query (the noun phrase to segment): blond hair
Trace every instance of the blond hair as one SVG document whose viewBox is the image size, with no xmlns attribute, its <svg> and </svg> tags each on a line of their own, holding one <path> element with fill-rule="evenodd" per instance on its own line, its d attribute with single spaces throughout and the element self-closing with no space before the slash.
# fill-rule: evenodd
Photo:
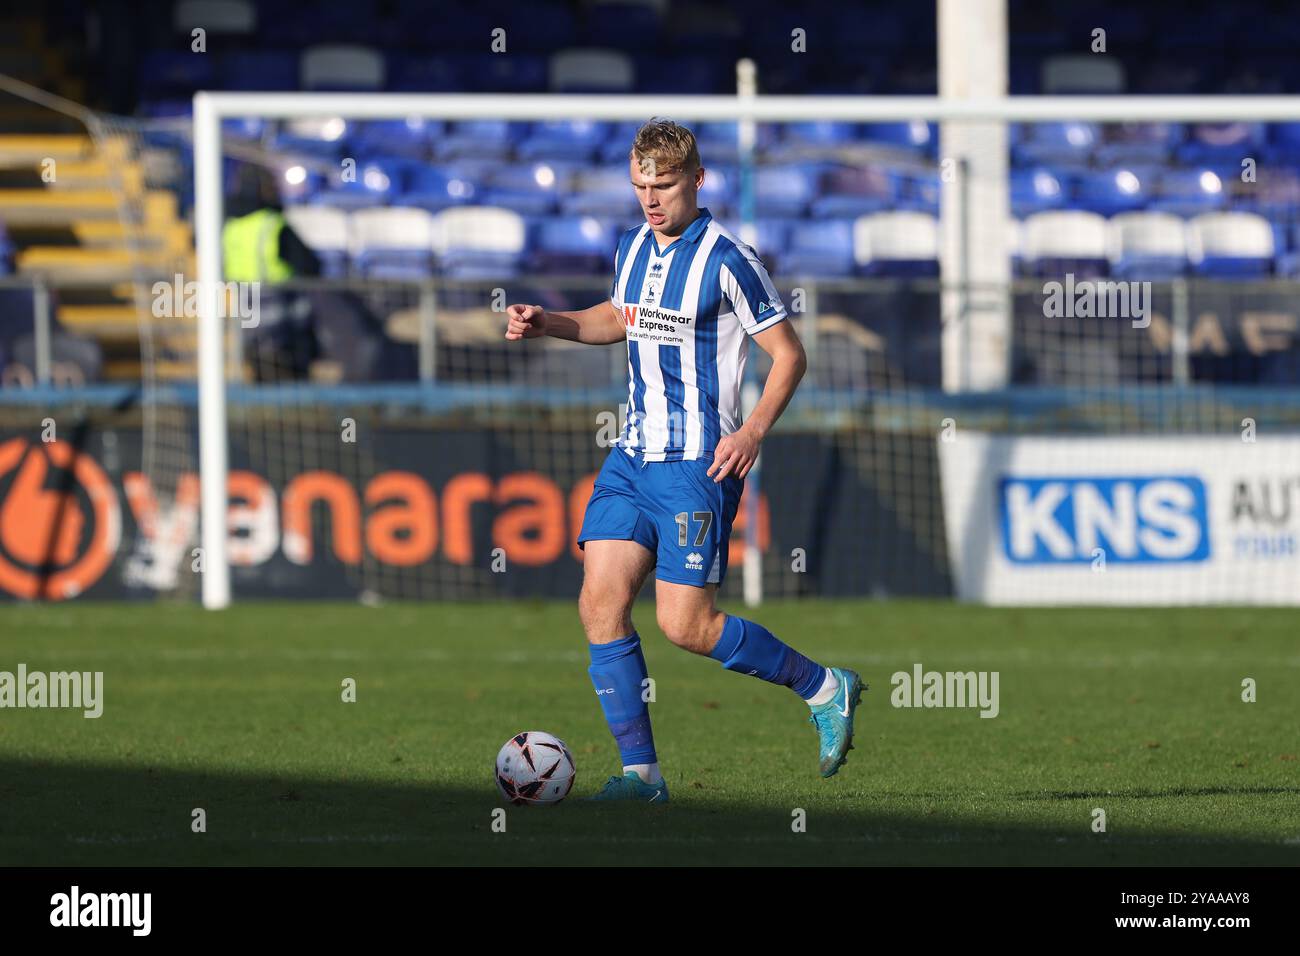
<svg viewBox="0 0 1300 956">
<path fill-rule="evenodd" d="M 653 171 L 655 175 L 680 171 L 693 172 L 701 166 L 696 138 L 691 130 L 670 120 L 652 118 L 637 131 L 629 156 L 645 172 Z"/>
</svg>

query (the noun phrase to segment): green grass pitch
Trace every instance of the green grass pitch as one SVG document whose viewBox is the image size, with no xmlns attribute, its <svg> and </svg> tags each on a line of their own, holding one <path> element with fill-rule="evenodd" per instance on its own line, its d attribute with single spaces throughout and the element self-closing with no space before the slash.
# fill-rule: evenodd
<svg viewBox="0 0 1300 956">
<path fill-rule="evenodd" d="M 817 776 L 816 734 L 796 696 L 674 648 L 658 632 L 648 602 L 636 614 L 656 692 L 651 716 L 673 802 L 665 806 L 593 805 L 580 801 L 617 769 L 617 756 L 586 672 L 586 653 L 573 603 L 413 604 L 244 604 L 218 614 L 178 605 L 10 606 L 0 610 L 0 669 L 103 671 L 105 711 L 98 720 L 67 710 L 0 710 L 0 865 L 453 864 L 1300 864 L 1299 657 L 1295 611 L 1255 609 L 989 609 L 937 602 L 813 602 L 767 604 L 752 615 L 810 657 L 858 669 L 870 687 L 858 712 L 856 751 L 835 779 Z M 493 831 L 493 758 L 509 735 L 534 728 L 566 739 L 579 767 L 573 795 L 557 808 L 508 808 L 504 833 Z M 982 720 L 975 710 L 894 708 L 889 678 L 919 662 L 928 670 L 999 671 L 1000 715 Z M 1242 702 L 1242 680 L 1256 680 L 1258 702 Z M 206 811 L 207 832 L 191 832 L 193 809 Z M 357 702 L 342 702 L 343 679 L 356 680 Z M 1106 832 L 1093 832 L 1094 808 L 1105 810 Z M 793 832 L 796 809 L 805 810 L 806 832 Z"/>
</svg>

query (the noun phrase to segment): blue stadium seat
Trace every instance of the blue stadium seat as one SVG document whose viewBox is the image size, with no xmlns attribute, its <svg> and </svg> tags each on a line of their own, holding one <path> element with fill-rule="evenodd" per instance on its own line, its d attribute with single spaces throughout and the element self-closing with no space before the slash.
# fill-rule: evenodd
<svg viewBox="0 0 1300 956">
<path fill-rule="evenodd" d="M 739 170 L 733 165 L 719 163 L 706 165 L 705 182 L 698 194 L 699 205 L 709 208 L 715 218 L 722 219 L 730 215 L 732 211 L 739 209 L 740 193 Z"/>
<path fill-rule="evenodd" d="M 903 149 L 920 154 L 933 155 L 937 149 L 937 126 L 920 121 L 892 122 L 868 123 L 863 125 L 862 134 L 864 141 Z"/>
<path fill-rule="evenodd" d="M 433 143 L 434 158 L 440 160 L 469 158 L 507 159 L 514 146 L 526 133 L 526 124 L 512 124 L 502 119 L 458 121 Z"/>
<path fill-rule="evenodd" d="M 1164 211 L 1183 216 L 1188 216 L 1222 207 L 1226 200 L 1224 179 L 1211 168 L 1175 169 L 1164 172 L 1160 177 L 1148 206 L 1151 211 Z"/>
<path fill-rule="evenodd" d="M 902 191 L 897 176 L 878 166 L 858 166 L 840 165 L 826 171 L 819 177 L 819 195 L 811 202 L 810 215 L 815 218 L 851 218 L 895 206 Z"/>
<path fill-rule="evenodd" d="M 597 0 L 585 6 L 585 18 L 579 34 L 580 43 L 585 46 L 627 50 L 634 52 L 650 48 L 658 48 L 662 25 L 659 11 L 655 4 L 630 0 L 615 2 Z"/>
<path fill-rule="evenodd" d="M 640 207 L 630 181 L 629 169 L 623 166 L 593 170 L 578 176 L 573 185 L 571 193 L 560 197 L 561 211 L 566 215 L 588 215 L 600 218 L 623 219 L 640 214 Z"/>
<path fill-rule="evenodd" d="M 480 188 L 477 179 L 462 175 L 457 169 L 425 164 L 408 167 L 404 185 L 404 193 L 397 201 L 397 205 L 418 207 L 433 212 L 457 205 L 467 205 L 480 201 Z"/>
<path fill-rule="evenodd" d="M 1100 130 L 1096 124 L 1080 122 L 1043 122 L 1022 124 L 1019 141 L 1012 149 L 1013 164 L 1017 166 L 1044 164 L 1060 167 L 1079 168 L 1088 166 L 1094 148 L 1100 143 Z"/>
<path fill-rule="evenodd" d="M 734 93 L 734 69 L 715 55 L 690 55 L 666 56 L 656 53 L 640 54 L 636 59 L 637 90 L 644 93 L 684 94 Z"/>
<path fill-rule="evenodd" d="M 600 165 L 627 168 L 630 150 L 640 123 L 624 121 L 617 124 L 610 124 L 604 137 L 597 150 L 596 160 Z M 700 152 L 703 158 L 703 147 Z"/>
<path fill-rule="evenodd" d="M 1071 205 L 1108 216 L 1144 207 L 1159 174 L 1155 169 L 1138 167 L 1121 167 L 1102 171 L 1084 171 L 1075 175 L 1074 199 Z"/>
<path fill-rule="evenodd" d="M 816 193 L 817 178 L 822 168 L 819 164 L 792 164 L 786 165 L 761 167 L 757 170 L 755 181 L 756 215 L 763 217 L 798 217 L 803 215 Z"/>
<path fill-rule="evenodd" d="M 591 160 L 609 133 L 609 124 L 586 120 L 562 120 L 536 123 L 526 139 L 519 144 L 518 157 L 522 160 L 555 159 L 584 161 Z"/>
<path fill-rule="evenodd" d="M 1106 139 L 1093 152 L 1099 167 L 1132 164 L 1146 165 L 1164 163 L 1169 159 L 1184 136 L 1184 129 L 1179 123 L 1127 123 L 1105 127 Z"/>
<path fill-rule="evenodd" d="M 1067 198 L 1067 187 L 1058 174 L 1049 169 L 1040 167 L 1015 169 L 1010 174 L 1010 202 L 1012 214 L 1019 219 L 1038 212 L 1063 207 Z"/>
<path fill-rule="evenodd" d="M 547 92 L 549 61 L 543 54 L 516 52 L 506 56 L 487 53 L 465 55 L 466 64 L 460 72 L 468 91 L 491 93 L 522 92 L 538 93 Z"/>
<path fill-rule="evenodd" d="M 183 51 L 171 50 L 159 50 L 148 53 L 139 62 L 137 74 L 140 97 L 156 99 L 188 95 L 197 90 L 216 86 L 215 58 L 190 52 L 188 46 Z"/>
<path fill-rule="evenodd" d="M 789 250 L 782 260 L 782 272 L 785 277 L 812 276 L 834 277 L 851 275 L 854 270 L 853 241 L 853 224 L 851 220 L 828 220 L 817 222 L 799 222 L 790 231 Z"/>
<path fill-rule="evenodd" d="M 781 141 L 767 147 L 766 154 L 769 161 L 774 162 L 798 161 L 808 155 L 811 150 L 822 150 L 851 143 L 857 139 L 858 124 L 847 122 L 821 121 L 794 122 L 784 127 L 784 135 Z"/>
<path fill-rule="evenodd" d="M 591 217 L 549 217 L 533 224 L 531 245 L 533 252 L 530 268 L 545 274 L 601 274 L 611 271 L 616 239 L 615 231 L 607 222 Z"/>
<path fill-rule="evenodd" d="M 393 197 L 400 193 L 405 169 L 401 163 L 391 160 L 363 160 L 356 163 L 353 179 L 343 180 L 344 171 L 331 174 L 329 182 L 315 197 L 316 203 L 351 209 L 388 204 Z"/>
<path fill-rule="evenodd" d="M 1186 165 L 1238 164 L 1243 156 L 1260 156 L 1266 140 L 1266 128 L 1264 123 L 1242 123 L 1197 124 L 1189 128 L 1187 141 L 1176 148 L 1176 156 L 1179 162 Z"/>
<path fill-rule="evenodd" d="M 357 124 L 348 137 L 351 148 L 361 155 L 425 160 L 429 155 L 431 142 L 442 135 L 444 127 L 443 122 L 419 117 L 410 117 L 406 119 L 365 121 Z"/>
<path fill-rule="evenodd" d="M 446 56 L 430 56 L 426 54 L 396 54 L 389 55 L 388 89 L 398 92 L 461 92 L 470 85 L 464 73 L 472 72 L 461 58 Z"/>
<path fill-rule="evenodd" d="M 319 158 L 334 160 L 341 156 L 344 143 L 350 128 L 348 122 L 340 118 L 312 119 L 289 120 L 273 138 L 273 149 L 280 153 L 299 153 Z"/>
<path fill-rule="evenodd" d="M 235 91 L 290 91 L 299 89 L 299 73 L 296 58 L 289 50 L 258 50 L 244 49 L 231 51 L 221 55 L 217 67 L 223 89 Z"/>
<path fill-rule="evenodd" d="M 482 194 L 482 204 L 510 209 L 524 216 L 540 216 L 548 213 L 556 208 L 559 196 L 567 192 L 567 185 L 549 164 L 539 163 L 503 167 L 488 179 Z"/>
</svg>

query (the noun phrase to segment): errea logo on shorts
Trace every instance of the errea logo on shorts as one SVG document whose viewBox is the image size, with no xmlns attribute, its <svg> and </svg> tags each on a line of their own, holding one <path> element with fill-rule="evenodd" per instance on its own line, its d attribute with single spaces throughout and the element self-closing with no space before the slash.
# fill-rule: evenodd
<svg viewBox="0 0 1300 956">
<path fill-rule="evenodd" d="M 686 570 L 703 570 L 703 556 L 697 552 L 693 552 L 687 555 L 685 564 Z"/>
</svg>

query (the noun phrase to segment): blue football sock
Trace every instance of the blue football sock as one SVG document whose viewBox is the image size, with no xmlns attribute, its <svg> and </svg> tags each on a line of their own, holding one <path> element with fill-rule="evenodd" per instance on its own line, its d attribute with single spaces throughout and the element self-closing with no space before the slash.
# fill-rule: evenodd
<svg viewBox="0 0 1300 956">
<path fill-rule="evenodd" d="M 589 671 L 608 725 L 617 743 L 624 767 L 657 763 L 647 702 L 643 698 L 643 685 L 647 672 L 638 634 L 634 631 L 631 635 L 607 644 L 589 646 L 591 661 Z"/>
<path fill-rule="evenodd" d="M 825 668 L 805 657 L 781 641 L 765 628 L 754 622 L 727 614 L 721 637 L 709 655 L 727 669 L 758 677 L 769 682 L 789 687 L 805 700 L 815 696 L 826 676 Z"/>
</svg>

